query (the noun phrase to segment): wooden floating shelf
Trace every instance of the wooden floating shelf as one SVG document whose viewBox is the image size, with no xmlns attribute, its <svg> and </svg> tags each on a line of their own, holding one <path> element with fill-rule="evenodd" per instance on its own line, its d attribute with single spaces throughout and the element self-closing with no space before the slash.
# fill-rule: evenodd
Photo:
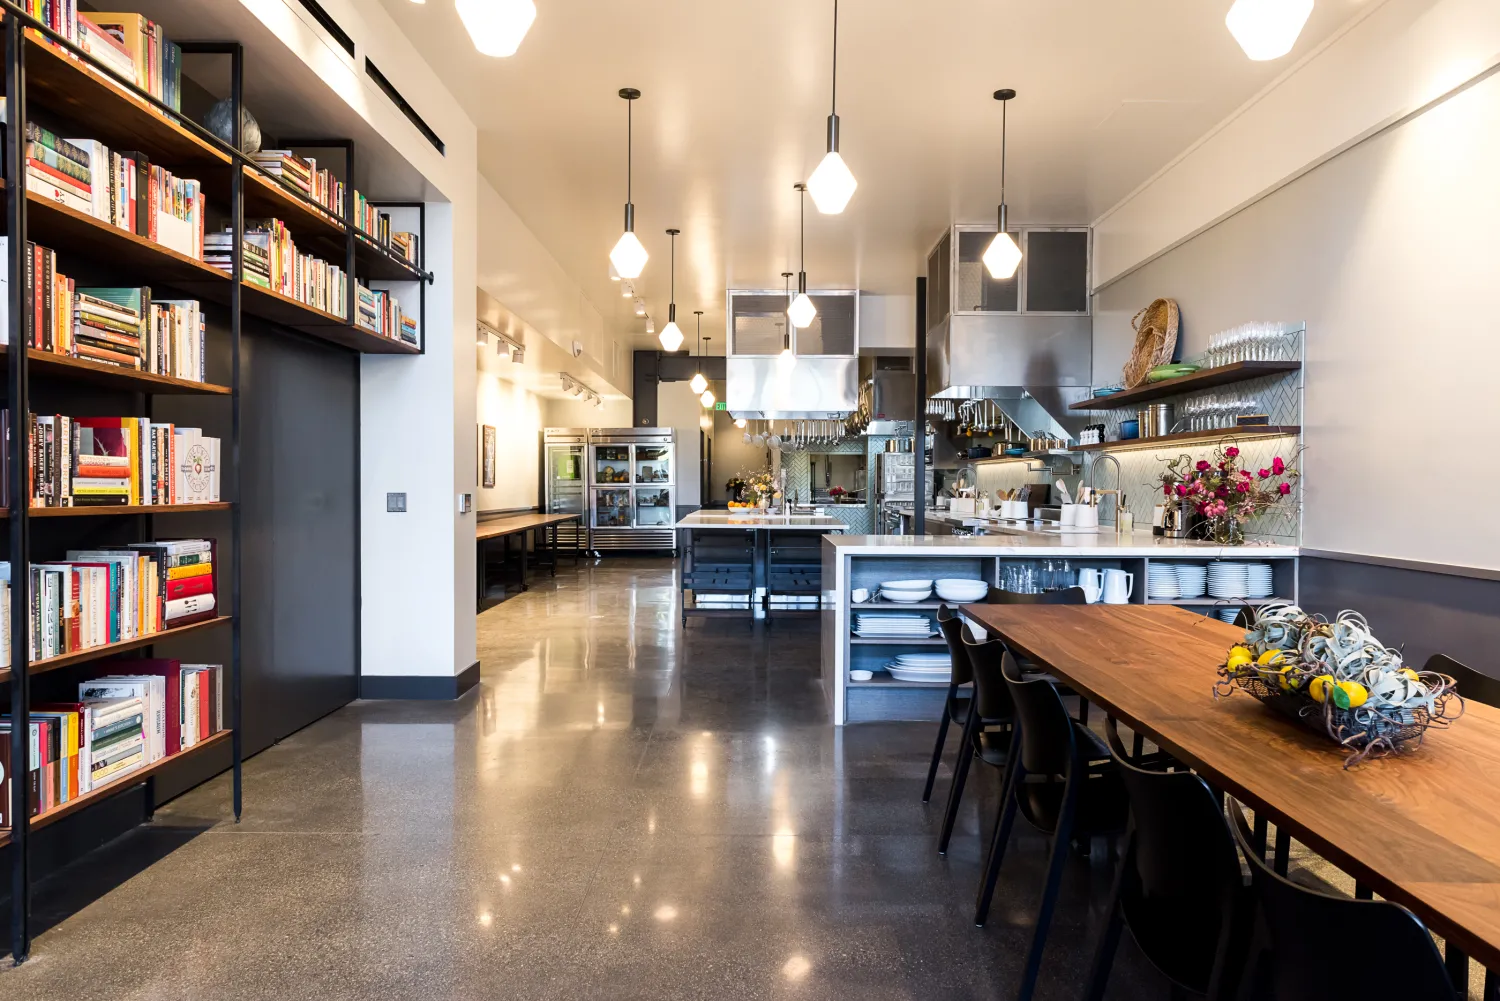
<svg viewBox="0 0 1500 1001">
<path fill-rule="evenodd" d="M 29 675 L 36 675 L 81 663 L 112 657 L 118 654 L 191 633 L 220 626 L 231 621 L 233 616 L 218 616 L 206 620 L 137 637 L 124 641 L 89 648 L 84 650 L 31 662 L 29 666 Z M 0 681 L 8 681 L 12 672 L 8 669 L 0 669 Z"/>
<path fill-rule="evenodd" d="M 1070 405 L 1069 410 L 1107 411 L 1145 402 L 1275 374 L 1301 370 L 1301 363 L 1296 361 L 1244 361 L 1200 370 L 1185 376 L 1145 385 L 1117 393 L 1094 397 Z"/>
<path fill-rule="evenodd" d="M 356 265 L 361 277 L 371 280 L 394 281 L 423 281 L 427 278 L 420 269 L 381 245 L 356 228 L 355 236 Z"/>
<path fill-rule="evenodd" d="M 1148 449 L 1156 447 L 1197 442 L 1239 441 L 1259 438 L 1293 436 L 1301 433 L 1301 426 L 1275 425 L 1257 425 L 1237 428 L 1220 428 L 1179 433 L 1149 438 L 1142 438 L 1074 446 L 1072 450 L 1078 452 Z"/>
<path fill-rule="evenodd" d="M 144 505 L 85 505 L 66 507 L 33 507 L 28 510 L 28 518 L 85 517 L 215 512 L 232 510 L 233 502 L 213 502 L 208 503 Z M 0 511 L 0 518 L 9 518 L 9 511 Z"/>
<path fill-rule="evenodd" d="M 225 729 L 178 753 L 141 766 L 52 809 L 31 818 L 30 829 L 35 830 L 48 826 L 120 790 L 143 781 L 152 774 L 173 763 L 220 745 L 230 740 L 233 730 Z M 10 839 L 9 831 L 0 831 L 0 846 L 7 844 Z"/>
<path fill-rule="evenodd" d="M 228 166 L 229 156 L 79 60 L 26 31 L 24 51 L 26 63 L 26 101 L 29 108 L 43 108 L 72 122 L 84 134 L 118 150 L 145 150 L 152 154 L 152 162 L 165 166 L 181 176 L 195 176 L 192 167 Z"/>
<path fill-rule="evenodd" d="M 92 360 L 72 357 L 30 347 L 27 352 L 28 366 L 32 373 L 103 385 L 122 390 L 161 395 L 232 395 L 231 387 L 210 383 L 203 383 L 152 374 Z M 0 344 L 0 357 L 4 357 L 9 347 Z"/>
</svg>

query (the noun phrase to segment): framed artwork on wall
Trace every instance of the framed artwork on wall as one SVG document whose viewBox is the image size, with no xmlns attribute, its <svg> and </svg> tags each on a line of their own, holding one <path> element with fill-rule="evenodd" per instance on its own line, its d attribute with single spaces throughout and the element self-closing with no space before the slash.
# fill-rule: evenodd
<svg viewBox="0 0 1500 1001">
<path fill-rule="evenodd" d="M 484 488 L 494 488 L 496 480 L 496 453 L 497 443 L 495 426 L 481 425 L 481 483 Z"/>
</svg>

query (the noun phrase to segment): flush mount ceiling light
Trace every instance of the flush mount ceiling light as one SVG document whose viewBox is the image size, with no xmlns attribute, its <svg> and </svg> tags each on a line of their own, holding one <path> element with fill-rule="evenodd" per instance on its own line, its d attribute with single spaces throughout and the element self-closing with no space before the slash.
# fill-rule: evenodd
<svg viewBox="0 0 1500 1001">
<path fill-rule="evenodd" d="M 839 153 L 839 119 L 836 113 L 837 46 L 838 2 L 834 0 L 832 86 L 831 112 L 827 125 L 827 153 L 808 181 L 808 189 L 819 211 L 824 214 L 838 214 L 843 212 L 859 185 Z"/>
<path fill-rule="evenodd" d="M 801 271 L 798 275 L 798 285 L 799 293 L 788 308 L 787 314 L 794 327 L 801 329 L 809 326 L 817 314 L 816 308 L 807 293 L 807 280 L 805 268 L 805 195 L 807 191 L 807 185 L 799 183 L 794 186 L 799 193 Z"/>
<path fill-rule="evenodd" d="M 632 202 L 633 120 L 633 102 L 641 97 L 641 92 L 633 87 L 619 90 L 619 96 L 627 102 L 627 201 L 625 205 L 624 232 L 609 255 L 614 268 L 623 279 L 634 279 L 640 277 L 649 256 L 634 232 L 634 207 Z"/>
<path fill-rule="evenodd" d="M 1002 143 L 1000 199 L 997 234 L 981 258 L 992 278 L 998 280 L 1005 280 L 1013 277 L 1022 258 L 1022 252 L 1008 231 L 1008 212 L 1005 200 L 1006 147 L 1007 135 L 1007 116 L 1008 102 L 1017 95 L 1013 89 L 1002 89 L 994 92 L 994 99 L 1002 103 Z"/>
<path fill-rule="evenodd" d="M 784 327 L 780 324 L 776 325 L 783 330 L 783 348 L 777 358 L 777 366 L 784 371 L 789 371 L 797 362 L 793 351 L 791 337 L 792 327 L 790 323 Z M 782 276 L 784 280 L 784 292 L 789 304 L 787 313 L 790 313 L 792 297 L 790 287 L 791 272 L 783 272 Z"/>
<path fill-rule="evenodd" d="M 482 54 L 494 57 L 506 57 L 514 55 L 535 19 L 536 8 L 532 0 L 457 0 L 456 9 L 477 50 Z"/>
<path fill-rule="evenodd" d="M 703 311 L 693 311 L 697 321 L 698 354 L 700 359 L 699 369 L 690 381 L 690 387 L 695 394 L 702 394 L 707 388 L 708 383 L 702 372 L 701 360 L 703 356 L 703 339 L 701 331 L 701 319 Z"/>
<path fill-rule="evenodd" d="M 1226 15 L 1225 21 L 1227 28 L 1249 58 L 1256 61 L 1273 60 L 1285 55 L 1293 48 L 1314 6 L 1314 0 L 1236 0 Z"/>
<path fill-rule="evenodd" d="M 670 229 L 666 230 L 671 240 L 671 299 L 669 303 L 669 319 L 658 338 L 664 349 L 669 352 L 674 352 L 679 349 L 684 339 L 683 335 L 675 322 L 676 309 L 675 302 L 675 238 L 681 231 L 677 229 Z"/>
</svg>

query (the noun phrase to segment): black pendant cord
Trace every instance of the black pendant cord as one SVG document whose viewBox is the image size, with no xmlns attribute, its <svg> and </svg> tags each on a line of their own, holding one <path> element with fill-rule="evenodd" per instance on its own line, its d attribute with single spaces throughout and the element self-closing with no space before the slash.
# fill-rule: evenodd
<svg viewBox="0 0 1500 1001">
<path fill-rule="evenodd" d="M 790 290 L 790 279 L 792 276 L 792 272 L 785 272 L 781 274 L 784 279 L 784 292 L 789 309 L 792 302 L 792 296 Z M 790 350 L 790 341 L 792 325 L 789 315 L 787 316 L 784 331 L 783 350 Z"/>
<path fill-rule="evenodd" d="M 1008 214 L 1005 198 L 1008 137 L 1008 102 L 1016 96 L 1016 90 L 1005 88 L 994 92 L 993 98 L 1002 103 L 1002 145 L 1000 202 L 998 212 L 998 233 L 1006 233 L 1008 229 Z"/>
<path fill-rule="evenodd" d="M 625 232 L 634 232 L 633 181 L 633 102 L 641 97 L 640 90 L 633 88 L 622 88 L 617 95 L 627 101 L 627 200 L 625 206 Z"/>
<path fill-rule="evenodd" d="M 831 114 L 836 115 L 837 77 L 837 52 L 838 0 L 834 0 L 833 33 L 832 72 L 832 89 Z"/>
<path fill-rule="evenodd" d="M 670 290 L 669 313 L 669 323 L 675 323 L 676 310 L 675 297 L 675 240 L 680 231 L 674 228 L 666 231 L 671 240 L 670 263 Z"/>
<path fill-rule="evenodd" d="M 800 182 L 794 186 L 799 193 L 799 220 L 800 270 L 798 275 L 799 293 L 806 294 L 807 290 L 805 263 L 805 205 L 807 185 Z"/>
</svg>

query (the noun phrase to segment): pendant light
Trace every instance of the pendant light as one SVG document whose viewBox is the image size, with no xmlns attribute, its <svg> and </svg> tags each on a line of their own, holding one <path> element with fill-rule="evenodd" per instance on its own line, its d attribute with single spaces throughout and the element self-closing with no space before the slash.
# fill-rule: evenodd
<svg viewBox="0 0 1500 1001">
<path fill-rule="evenodd" d="M 712 409 L 716 402 L 716 398 L 712 391 L 707 386 L 706 379 L 704 383 L 699 400 L 704 409 Z M 704 342 L 711 341 L 711 338 L 704 338 Z M 700 357 L 703 351 L 700 347 Z M 701 373 L 700 375 L 694 378 L 701 378 Z"/>
<path fill-rule="evenodd" d="M 807 293 L 807 280 L 805 268 L 805 196 L 808 185 L 799 183 L 794 186 L 799 193 L 800 217 L 801 269 L 798 275 L 798 295 L 790 304 L 787 314 L 794 327 L 801 329 L 809 326 L 817 314 L 816 308 Z"/>
<path fill-rule="evenodd" d="M 792 326 L 789 322 L 783 329 L 783 348 L 777 358 L 777 365 L 784 371 L 789 371 L 797 362 L 792 348 L 791 335 Z M 790 312 L 792 297 L 790 289 L 790 280 L 793 272 L 783 272 L 782 276 L 784 280 L 784 293 L 788 302 L 788 312 Z"/>
<path fill-rule="evenodd" d="M 1008 232 L 1008 212 L 1005 200 L 1006 147 L 1007 135 L 1007 103 L 1017 95 L 1013 89 L 1002 89 L 994 92 L 994 99 L 1002 103 L 1002 143 L 1000 199 L 997 234 L 983 255 L 982 259 L 991 277 L 996 280 L 1007 280 L 1014 276 L 1023 256 L 1022 252 Z"/>
<path fill-rule="evenodd" d="M 857 182 L 839 152 L 839 120 L 836 111 L 838 1 L 834 0 L 832 84 L 831 112 L 827 122 L 827 153 L 808 181 L 809 190 L 817 207 L 822 214 L 841 214 L 857 189 Z"/>
<path fill-rule="evenodd" d="M 1249 58 L 1255 61 L 1273 60 L 1285 55 L 1293 48 L 1314 6 L 1314 0 L 1236 0 L 1226 15 L 1225 21 L 1227 28 Z"/>
<path fill-rule="evenodd" d="M 619 96 L 627 102 L 627 201 L 625 205 L 624 232 L 609 255 L 615 270 L 622 279 L 634 279 L 640 276 L 649 257 L 648 253 L 634 233 L 634 207 L 632 202 L 633 162 L 633 102 L 641 97 L 641 92 L 633 87 L 619 90 Z"/>
<path fill-rule="evenodd" d="M 708 386 L 708 381 L 702 373 L 703 341 L 701 330 L 701 319 L 703 311 L 693 311 L 697 321 L 698 354 L 700 359 L 698 370 L 690 381 L 690 387 L 695 394 L 703 394 Z"/>
<path fill-rule="evenodd" d="M 665 230 L 671 239 L 671 300 L 669 304 L 668 322 L 662 329 L 659 335 L 659 340 L 665 351 L 674 352 L 679 349 L 685 337 L 675 322 L 676 309 L 675 300 L 675 238 L 681 232 L 676 228 Z"/>
<path fill-rule="evenodd" d="M 456 0 L 456 10 L 477 50 L 484 55 L 495 57 L 507 57 L 514 55 L 535 19 L 536 9 L 533 0 Z"/>
</svg>

